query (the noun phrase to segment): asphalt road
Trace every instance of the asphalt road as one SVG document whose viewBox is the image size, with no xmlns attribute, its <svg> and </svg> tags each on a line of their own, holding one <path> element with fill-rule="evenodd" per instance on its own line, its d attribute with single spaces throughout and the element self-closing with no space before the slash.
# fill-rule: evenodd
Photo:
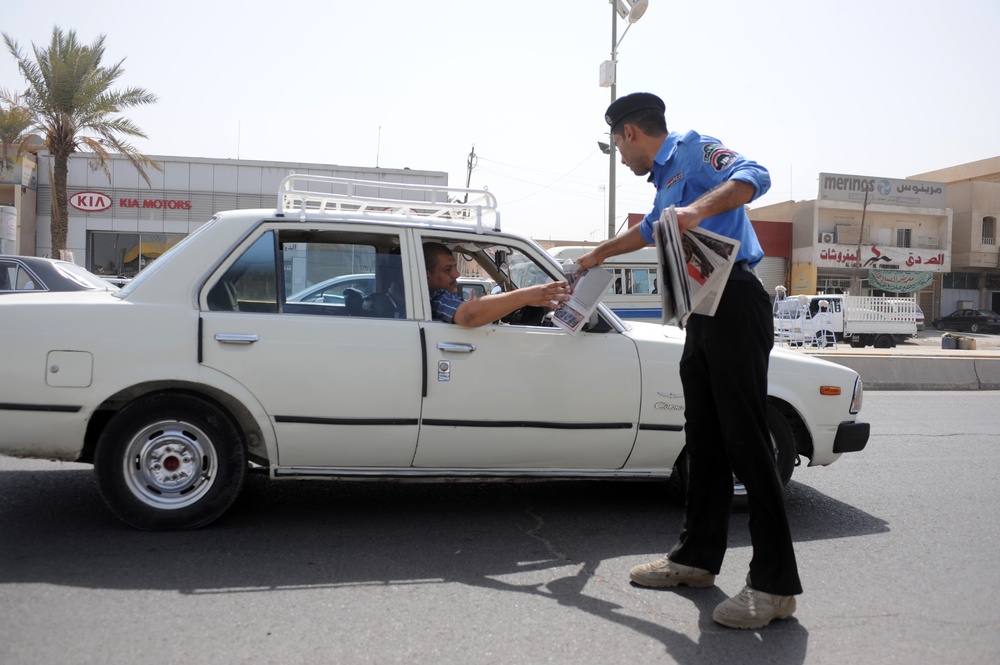
<svg viewBox="0 0 1000 665">
<path fill-rule="evenodd" d="M 682 505 L 674 485 L 583 482 L 513 484 L 274 483 L 255 475 L 232 511 L 208 529 L 177 533 L 142 533 L 124 527 L 102 506 L 88 466 L 0 458 L 0 664 L 281 663 L 830 663 L 1000 663 L 1000 569 L 995 562 L 1000 533 L 1000 448 L 996 444 L 1000 421 L 993 392 L 883 392 L 867 394 L 863 414 L 874 426 L 869 447 L 826 468 L 797 468 L 786 496 L 805 590 L 794 618 L 756 632 L 732 631 L 711 622 L 713 605 L 741 588 L 750 554 L 746 515 L 733 515 L 730 551 L 715 589 L 643 590 L 628 583 L 628 568 L 660 555 L 676 536 Z"/>
</svg>

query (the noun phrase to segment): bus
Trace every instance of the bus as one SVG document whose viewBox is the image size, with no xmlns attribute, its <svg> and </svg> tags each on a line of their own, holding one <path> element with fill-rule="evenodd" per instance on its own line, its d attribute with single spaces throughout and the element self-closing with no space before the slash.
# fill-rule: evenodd
<svg viewBox="0 0 1000 665">
<path fill-rule="evenodd" d="M 612 272 L 614 276 L 608 291 L 602 302 L 612 309 L 624 321 L 641 321 L 662 323 L 662 307 L 658 287 L 658 276 L 656 247 L 650 246 L 632 252 L 612 257 L 603 262 L 603 267 Z M 573 261 L 594 248 L 586 246 L 560 246 L 548 249 L 550 254 L 561 264 L 567 261 Z"/>
</svg>

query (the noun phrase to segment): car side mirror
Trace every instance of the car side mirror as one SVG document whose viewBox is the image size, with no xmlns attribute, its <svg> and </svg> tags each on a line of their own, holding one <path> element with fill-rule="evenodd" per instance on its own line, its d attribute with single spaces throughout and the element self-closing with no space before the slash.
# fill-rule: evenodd
<svg viewBox="0 0 1000 665">
<path fill-rule="evenodd" d="M 595 310 L 584 324 L 581 329 L 584 331 L 595 329 L 599 326 L 600 322 L 600 317 L 597 311 Z"/>
</svg>

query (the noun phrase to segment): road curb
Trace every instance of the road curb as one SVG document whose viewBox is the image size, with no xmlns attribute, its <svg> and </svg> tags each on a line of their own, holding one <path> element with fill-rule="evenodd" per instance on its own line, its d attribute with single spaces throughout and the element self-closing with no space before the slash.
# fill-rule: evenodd
<svg viewBox="0 0 1000 665">
<path fill-rule="evenodd" d="M 866 390 L 1000 390 L 1000 358 L 990 357 L 970 357 L 966 358 L 944 357 L 885 356 L 857 356 L 837 354 L 817 354 L 813 355 L 855 370 L 860 375 Z"/>
</svg>

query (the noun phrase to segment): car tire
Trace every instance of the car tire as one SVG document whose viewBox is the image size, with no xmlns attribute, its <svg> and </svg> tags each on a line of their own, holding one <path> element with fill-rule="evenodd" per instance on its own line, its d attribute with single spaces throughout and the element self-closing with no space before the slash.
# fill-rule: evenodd
<svg viewBox="0 0 1000 665">
<path fill-rule="evenodd" d="M 975 333 L 979 333 L 980 331 L 980 325 L 977 323 L 972 323 L 970 326 L 970 332 Z"/>
<path fill-rule="evenodd" d="M 206 399 L 188 393 L 158 393 L 142 397 L 125 407 L 112 418 L 98 440 L 94 461 L 98 487 L 103 499 L 113 513 L 129 525 L 142 530 L 192 529 L 204 526 L 221 516 L 235 501 L 245 481 L 247 466 L 246 452 L 237 428 L 222 409 Z"/>
<path fill-rule="evenodd" d="M 774 406 L 770 404 L 767 407 L 767 420 L 777 472 L 782 485 L 785 486 L 789 482 L 796 464 L 798 455 L 792 428 L 786 417 Z M 732 505 L 732 512 L 745 512 L 748 508 L 746 489 L 740 481 L 734 476 L 734 489 Z M 674 471 L 678 476 L 682 488 L 686 488 L 689 477 L 688 467 L 689 462 L 686 451 L 683 451 L 676 462 Z"/>
<path fill-rule="evenodd" d="M 895 341 L 891 335 L 882 334 L 875 338 L 873 346 L 877 349 L 884 349 L 891 348 L 895 347 Z"/>
</svg>

